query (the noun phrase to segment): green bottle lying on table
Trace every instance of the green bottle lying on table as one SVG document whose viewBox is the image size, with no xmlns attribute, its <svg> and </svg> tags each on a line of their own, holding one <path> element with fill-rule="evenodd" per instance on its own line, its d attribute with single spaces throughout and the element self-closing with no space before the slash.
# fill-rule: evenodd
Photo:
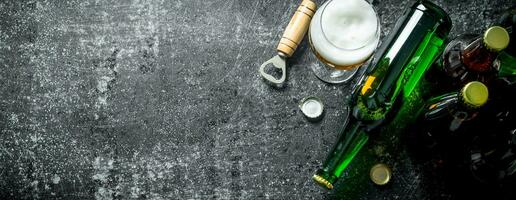
<svg viewBox="0 0 516 200">
<path fill-rule="evenodd" d="M 509 83 L 514 84 L 516 81 L 516 6 L 513 7 L 504 12 L 505 13 L 501 16 L 496 24 L 504 28 L 508 31 L 510 36 L 509 43 L 508 47 L 502 52 L 498 56 L 494 63 L 494 67 L 498 72 L 499 78 L 506 79 Z"/>
<path fill-rule="evenodd" d="M 402 94 L 402 99 L 409 97 L 427 70 L 442 51 L 445 39 L 451 28 L 451 20 L 444 10 L 429 1 L 418 1 L 398 20 L 394 28 L 376 52 L 373 59 L 359 85 L 354 90 L 349 103 L 352 111 L 335 145 L 324 162 L 322 168 L 318 169 L 312 178 L 320 185 L 328 189 L 333 189 L 335 183 L 352 160 L 368 140 L 370 132 L 376 129 L 390 114 L 392 108 L 397 102 L 398 97 Z"/>
</svg>

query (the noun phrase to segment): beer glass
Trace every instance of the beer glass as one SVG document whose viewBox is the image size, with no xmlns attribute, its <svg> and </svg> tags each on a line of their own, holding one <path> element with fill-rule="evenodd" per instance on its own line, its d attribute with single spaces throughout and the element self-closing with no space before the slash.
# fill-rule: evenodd
<svg viewBox="0 0 516 200">
<path fill-rule="evenodd" d="M 371 4 L 364 0 L 329 0 L 318 9 L 311 21 L 309 32 L 309 38 L 310 46 L 314 54 L 322 64 L 318 63 L 311 66 L 316 76 L 324 82 L 333 83 L 342 83 L 347 81 L 354 76 L 360 66 L 367 62 L 377 47 L 379 42 L 380 34 L 380 23 L 377 15 Z"/>
</svg>

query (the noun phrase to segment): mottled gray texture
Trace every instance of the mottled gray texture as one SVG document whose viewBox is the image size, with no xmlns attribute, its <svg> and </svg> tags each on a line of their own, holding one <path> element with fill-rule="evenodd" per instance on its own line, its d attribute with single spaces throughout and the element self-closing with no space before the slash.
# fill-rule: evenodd
<svg viewBox="0 0 516 200">
<path fill-rule="evenodd" d="M 328 192 L 315 185 L 310 177 L 329 151 L 345 118 L 344 99 L 349 93 L 350 85 L 327 85 L 318 80 L 308 67 L 317 63 L 304 41 L 293 58 L 288 61 L 288 79 L 284 88 L 278 89 L 265 84 L 257 72 L 259 65 L 275 54 L 275 47 L 283 30 L 299 1 L 293 0 L 169 0 L 97 1 L 93 0 L 51 1 L 11 1 L 0 2 L 0 198 L 5 199 L 19 198 L 98 199 L 127 199 L 131 198 L 176 199 L 327 199 L 338 197 L 345 199 L 443 199 L 452 198 L 424 177 L 404 152 L 389 152 L 389 146 L 405 146 L 394 138 L 371 142 L 354 163 L 374 163 L 381 160 L 393 166 L 395 177 L 389 188 L 376 187 L 367 180 L 367 168 L 350 167 L 340 190 Z M 509 0 L 453 1 L 441 0 L 437 2 L 448 11 L 453 21 L 452 36 L 465 32 L 479 33 L 514 1 Z M 388 33 L 395 21 L 412 1 L 387 0 L 374 2 L 382 23 L 382 35 Z M 309 95 L 315 95 L 324 100 L 326 111 L 324 119 L 318 123 L 308 123 L 297 108 L 298 100 Z M 351 186 L 345 187 L 348 182 L 359 182 Z"/>
</svg>

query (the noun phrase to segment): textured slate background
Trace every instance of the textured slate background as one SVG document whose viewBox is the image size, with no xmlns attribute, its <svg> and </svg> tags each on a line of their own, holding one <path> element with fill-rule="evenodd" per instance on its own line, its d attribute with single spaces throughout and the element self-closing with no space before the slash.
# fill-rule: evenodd
<svg viewBox="0 0 516 200">
<path fill-rule="evenodd" d="M 310 70 L 310 65 L 318 64 L 304 41 L 293 58 L 289 60 L 288 79 L 285 88 L 277 89 L 265 84 L 257 73 L 258 66 L 275 54 L 277 41 L 299 1 L 295 0 L 159 0 L 105 1 L 88 0 L 56 1 L 22 1 L 0 1 L 0 198 L 5 199 L 21 198 L 26 199 L 120 199 L 139 198 L 162 199 L 359 199 L 450 199 L 454 196 L 422 170 L 426 166 L 412 162 L 399 138 L 389 137 L 371 142 L 352 164 L 336 191 L 328 192 L 313 183 L 311 176 L 331 148 L 346 114 L 344 99 L 349 93 L 350 85 L 327 85 L 318 80 Z M 499 16 L 502 10 L 516 3 L 511 0 L 448 1 L 440 0 L 436 2 L 449 12 L 454 24 L 451 35 L 467 32 L 479 33 Z M 382 35 L 388 33 L 395 21 L 413 1 L 375 0 L 374 4 L 382 23 Z M 325 102 L 326 114 L 320 123 L 308 123 L 297 108 L 298 100 L 309 95 L 319 96 Z M 371 165 L 380 161 L 393 165 L 395 176 L 389 187 L 376 187 L 369 181 L 367 172 Z M 402 147 L 395 151 L 389 151 L 390 147 Z"/>
</svg>

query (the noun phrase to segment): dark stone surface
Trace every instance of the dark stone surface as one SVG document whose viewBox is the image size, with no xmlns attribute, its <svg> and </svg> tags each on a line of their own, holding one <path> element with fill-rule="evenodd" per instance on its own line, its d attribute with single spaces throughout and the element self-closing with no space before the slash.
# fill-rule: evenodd
<svg viewBox="0 0 516 200">
<path fill-rule="evenodd" d="M 284 88 L 276 89 L 264 83 L 257 72 L 259 65 L 275 54 L 275 48 L 283 29 L 300 1 L 250 0 L 96 1 L 92 0 L 52 1 L 13 1 L 0 1 L 0 198 L 5 199 L 121 199 L 138 198 L 163 199 L 449 199 L 454 197 L 428 175 L 421 172 L 421 166 L 411 162 L 403 148 L 398 152 L 388 152 L 389 146 L 405 146 L 395 138 L 371 142 L 352 164 L 336 191 L 328 192 L 313 183 L 311 176 L 329 151 L 346 116 L 344 99 L 349 93 L 350 85 L 327 85 L 318 80 L 308 67 L 317 63 L 304 41 L 293 58 L 288 61 L 288 80 Z M 454 24 L 451 36 L 466 32 L 479 33 L 498 17 L 502 10 L 514 5 L 513 0 L 450 1 L 440 0 L 436 2 L 449 12 Z M 375 0 L 374 5 L 381 19 L 383 36 L 390 31 L 395 21 L 412 1 Z M 308 123 L 297 108 L 298 100 L 310 94 L 323 98 L 327 112 L 320 123 Z M 370 166 L 380 160 L 393 166 L 395 177 L 389 187 L 376 187 L 366 178 Z M 351 182 L 360 183 L 347 186 Z"/>
</svg>

